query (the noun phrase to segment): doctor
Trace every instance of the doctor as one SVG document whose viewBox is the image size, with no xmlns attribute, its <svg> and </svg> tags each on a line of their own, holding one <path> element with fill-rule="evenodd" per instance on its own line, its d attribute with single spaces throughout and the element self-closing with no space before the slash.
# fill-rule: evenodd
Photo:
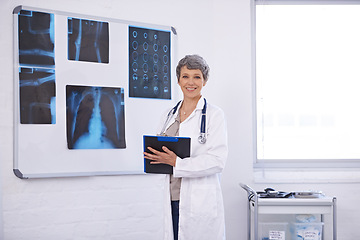
<svg viewBox="0 0 360 240">
<path fill-rule="evenodd" d="M 203 58 L 197 55 L 188 55 L 179 61 L 176 71 L 178 83 L 183 93 L 183 100 L 175 107 L 166 113 L 162 122 L 163 128 L 161 135 L 191 137 L 191 157 L 182 159 L 177 157 L 175 153 L 164 147 L 162 152 L 149 148 L 152 153 L 143 152 L 146 158 L 152 160 L 152 164 L 164 163 L 173 166 L 173 173 L 170 177 L 170 191 L 173 232 L 166 231 L 163 239 L 172 239 L 173 234 L 175 240 L 225 240 L 225 229 L 223 201 L 220 183 L 220 174 L 224 168 L 227 157 L 227 134 L 224 114 L 221 109 L 211 104 L 207 103 L 201 92 L 208 80 L 209 74 L 209 67 Z M 165 215 L 165 219 L 170 217 Z"/>
</svg>

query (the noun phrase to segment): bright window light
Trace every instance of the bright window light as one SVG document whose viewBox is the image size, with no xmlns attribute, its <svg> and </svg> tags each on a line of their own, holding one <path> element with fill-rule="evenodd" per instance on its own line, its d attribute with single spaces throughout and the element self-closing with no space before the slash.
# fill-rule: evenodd
<svg viewBox="0 0 360 240">
<path fill-rule="evenodd" d="M 290 160 L 313 159 L 317 160 L 340 159 L 360 159 L 360 5 L 256 5 L 256 96 L 257 138 L 257 160 Z"/>
</svg>

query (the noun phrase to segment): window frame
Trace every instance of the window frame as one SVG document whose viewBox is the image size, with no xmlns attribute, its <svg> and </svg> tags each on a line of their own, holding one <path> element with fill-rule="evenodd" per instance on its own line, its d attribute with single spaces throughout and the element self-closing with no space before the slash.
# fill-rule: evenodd
<svg viewBox="0 0 360 240">
<path fill-rule="evenodd" d="M 318 168 L 329 169 L 342 168 L 349 169 L 360 168 L 360 159 L 258 159 L 257 142 L 257 110 L 256 77 L 256 5 L 360 5 L 360 0 L 251 0 L 250 6 L 251 14 L 250 12 L 251 22 L 251 54 L 252 58 L 251 63 L 252 92 L 253 116 L 254 121 L 253 130 L 254 141 L 253 146 L 253 165 L 254 169 L 281 169 L 288 168 L 295 169 L 320 169 Z"/>
</svg>

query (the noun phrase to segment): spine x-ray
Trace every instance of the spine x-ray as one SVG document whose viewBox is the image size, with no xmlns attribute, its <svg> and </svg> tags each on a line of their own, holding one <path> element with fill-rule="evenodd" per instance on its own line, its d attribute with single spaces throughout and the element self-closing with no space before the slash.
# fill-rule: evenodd
<svg viewBox="0 0 360 240">
<path fill-rule="evenodd" d="M 125 137 L 124 96 L 124 88 L 99 87 L 66 85 L 66 92 L 67 126 L 67 140 L 69 149 L 101 149 L 126 148 Z"/>
<path fill-rule="evenodd" d="M 145 28 L 133 27 L 129 26 L 129 97 L 171 99 L 171 73 L 170 69 L 171 65 L 170 58 L 171 57 L 170 50 L 170 32 Z"/>
<path fill-rule="evenodd" d="M 56 104 L 55 97 L 55 77 L 54 38 L 54 18 L 53 14 L 25 10 L 21 10 L 18 15 L 19 65 L 20 65 L 19 72 L 20 112 L 20 122 L 23 124 L 54 124 L 56 120 L 55 108 Z"/>
</svg>

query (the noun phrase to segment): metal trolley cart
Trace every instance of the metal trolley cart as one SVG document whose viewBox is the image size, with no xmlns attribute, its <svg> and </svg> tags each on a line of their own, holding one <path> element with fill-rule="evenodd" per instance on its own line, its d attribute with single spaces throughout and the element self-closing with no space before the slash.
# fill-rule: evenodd
<svg viewBox="0 0 360 240">
<path fill-rule="evenodd" d="M 304 215 L 311 214 L 320 216 L 320 224 L 324 224 L 323 229 L 325 234 L 321 234 L 321 239 L 331 240 L 337 240 L 336 217 L 336 197 L 316 196 L 306 196 L 307 192 L 292 192 L 288 193 L 282 192 L 276 192 L 277 195 L 270 196 L 276 191 L 272 191 L 258 192 L 255 191 L 247 185 L 240 183 L 240 186 L 247 191 L 249 203 L 247 210 L 247 216 L 248 220 L 247 225 L 247 230 L 248 240 L 287 239 L 285 240 L 295 239 L 288 236 L 279 236 L 262 237 L 259 233 L 259 220 L 261 216 L 268 215 L 274 216 L 278 218 L 282 215 L 294 215 L 302 214 Z M 316 239 L 314 238 L 308 238 L 295 238 L 298 239 Z"/>
</svg>

